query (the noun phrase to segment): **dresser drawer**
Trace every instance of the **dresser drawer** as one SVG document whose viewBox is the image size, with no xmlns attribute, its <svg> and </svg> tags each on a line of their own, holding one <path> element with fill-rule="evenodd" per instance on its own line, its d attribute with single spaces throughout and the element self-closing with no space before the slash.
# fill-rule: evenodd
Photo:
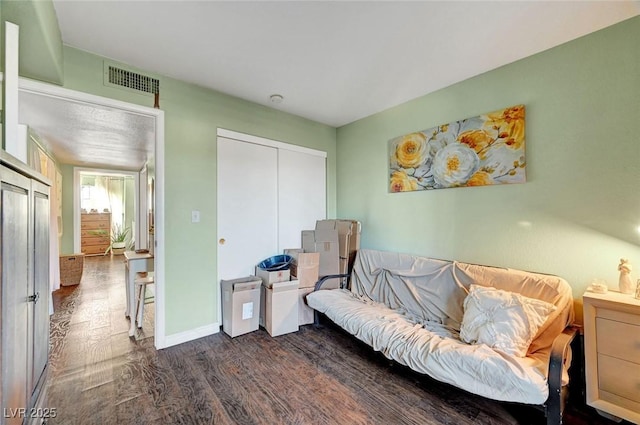
<svg viewBox="0 0 640 425">
<path fill-rule="evenodd" d="M 597 352 L 603 354 L 635 363 L 640 365 L 640 326 L 602 318 L 596 318 L 596 340 Z"/>
<path fill-rule="evenodd" d="M 640 404 L 640 364 L 633 363 L 602 354 L 598 354 L 598 385 L 601 390 L 617 395 Z"/>
<path fill-rule="evenodd" d="M 105 237 L 109 238 L 110 234 L 109 230 L 103 229 L 82 229 L 81 232 L 81 236 L 82 238 L 91 237 Z"/>
<path fill-rule="evenodd" d="M 87 230 L 94 229 L 98 229 L 109 230 L 110 228 L 110 221 L 109 221 L 103 220 L 105 221 L 82 221 L 81 224 L 81 229 L 85 229 Z"/>
<path fill-rule="evenodd" d="M 92 245 L 88 246 L 81 247 L 81 252 L 86 255 L 92 255 L 97 254 L 104 255 L 108 245 L 104 246 Z"/>
<path fill-rule="evenodd" d="M 98 245 L 102 247 L 104 247 L 104 251 L 110 244 L 110 238 L 107 236 L 85 236 L 87 237 L 82 237 L 81 241 L 81 245 L 82 247 L 94 245 Z"/>
</svg>

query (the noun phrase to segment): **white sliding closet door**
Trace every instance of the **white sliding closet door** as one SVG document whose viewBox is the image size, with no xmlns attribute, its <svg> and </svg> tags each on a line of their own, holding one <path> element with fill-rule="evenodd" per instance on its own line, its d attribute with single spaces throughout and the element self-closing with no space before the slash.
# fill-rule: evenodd
<svg viewBox="0 0 640 425">
<path fill-rule="evenodd" d="M 255 273 L 255 266 L 263 259 L 281 253 L 284 248 L 299 248 L 301 244 L 301 230 L 315 229 L 315 220 L 326 218 L 326 153 L 302 147 L 225 130 L 219 128 L 217 143 L 217 216 L 218 280 L 244 277 Z"/>
<path fill-rule="evenodd" d="M 217 186 L 218 246 L 218 279 L 231 279 L 255 274 L 254 266 L 262 260 L 278 252 L 278 203 L 277 199 L 278 189 L 278 152 L 275 148 L 218 137 Z"/>
<path fill-rule="evenodd" d="M 326 218 L 326 157 L 311 154 L 283 149 L 279 149 L 278 156 L 279 161 L 278 168 L 279 191 L 278 196 L 279 250 L 280 254 L 285 248 L 301 248 L 301 230 L 314 230 L 316 220 Z"/>
</svg>

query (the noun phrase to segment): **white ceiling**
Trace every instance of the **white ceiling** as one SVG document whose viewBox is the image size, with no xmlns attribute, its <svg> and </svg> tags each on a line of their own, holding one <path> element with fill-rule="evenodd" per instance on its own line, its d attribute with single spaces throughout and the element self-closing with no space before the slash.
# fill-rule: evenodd
<svg viewBox="0 0 640 425">
<path fill-rule="evenodd" d="M 333 126 L 340 126 L 560 44 L 634 16 L 640 12 L 640 1 L 416 1 L 409 2 L 333 1 L 78 1 L 53 0 L 64 43 L 150 71 L 207 87 L 261 104 L 269 105 L 269 95 L 279 92 L 286 100 L 275 108 Z"/>
<path fill-rule="evenodd" d="M 640 1 L 415 1 L 411 2 L 277 1 L 81 1 L 53 0 L 64 43 L 147 71 L 193 83 L 333 126 L 340 126 L 627 19 L 640 13 Z M 62 163 L 138 171 L 152 153 L 154 140 L 151 123 L 117 110 L 21 93 L 20 120 L 32 126 Z M 284 102 L 277 105 L 269 103 L 269 96 L 275 93 L 284 95 Z"/>
<path fill-rule="evenodd" d="M 76 101 L 22 91 L 19 100 L 19 120 L 33 128 L 44 147 L 53 152 L 56 159 L 62 163 L 86 167 L 137 171 L 141 170 L 149 158 L 154 157 L 155 141 L 155 120 L 149 116 L 136 114 L 90 103 Z"/>
</svg>

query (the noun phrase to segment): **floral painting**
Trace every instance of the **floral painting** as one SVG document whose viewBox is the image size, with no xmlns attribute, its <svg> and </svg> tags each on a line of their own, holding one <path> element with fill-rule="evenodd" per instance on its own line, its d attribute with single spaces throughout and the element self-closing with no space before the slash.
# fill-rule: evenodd
<svg viewBox="0 0 640 425">
<path fill-rule="evenodd" d="M 525 108 L 523 104 L 504 109 L 398 137 L 390 140 L 389 192 L 404 192 L 457 187 L 520 183 L 525 183 Z"/>
</svg>

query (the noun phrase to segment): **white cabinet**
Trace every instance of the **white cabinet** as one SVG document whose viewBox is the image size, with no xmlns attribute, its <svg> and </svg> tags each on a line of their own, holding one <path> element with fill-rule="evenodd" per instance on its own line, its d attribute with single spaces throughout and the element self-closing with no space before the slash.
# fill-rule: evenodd
<svg viewBox="0 0 640 425">
<path fill-rule="evenodd" d="M 26 167 L 0 151 L 0 238 L 1 313 L 0 332 L 2 376 L 0 395 L 3 411 L 0 424 L 11 424 L 32 423 L 24 415 L 38 401 L 38 397 L 44 386 L 45 372 L 48 359 L 49 331 L 49 314 L 48 307 L 49 285 L 49 188 L 44 178 L 37 179 L 30 175 Z"/>
<path fill-rule="evenodd" d="M 584 310 L 585 354 L 587 403 L 601 412 L 636 423 L 640 423 L 640 301 L 629 295 L 613 292 L 598 294 L 586 292 L 583 297 Z"/>
</svg>

